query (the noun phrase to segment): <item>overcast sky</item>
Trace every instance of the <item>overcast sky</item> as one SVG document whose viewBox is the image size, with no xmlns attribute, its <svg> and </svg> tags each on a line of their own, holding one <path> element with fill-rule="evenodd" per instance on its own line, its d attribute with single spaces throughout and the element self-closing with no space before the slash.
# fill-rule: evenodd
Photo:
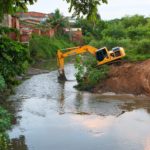
<svg viewBox="0 0 150 150">
<path fill-rule="evenodd" d="M 99 12 L 101 16 L 102 19 L 107 20 L 116 18 L 120 18 L 126 15 L 133 15 L 138 14 L 150 17 L 150 0 L 108 0 L 108 4 L 102 4 L 99 8 Z M 66 0 L 38 0 L 38 2 L 33 5 L 28 7 L 29 11 L 36 11 L 40 12 L 49 13 L 54 12 L 54 10 L 58 8 L 65 16 L 70 16 L 72 15 L 68 13 L 68 9 L 69 5 L 64 1 Z"/>
</svg>

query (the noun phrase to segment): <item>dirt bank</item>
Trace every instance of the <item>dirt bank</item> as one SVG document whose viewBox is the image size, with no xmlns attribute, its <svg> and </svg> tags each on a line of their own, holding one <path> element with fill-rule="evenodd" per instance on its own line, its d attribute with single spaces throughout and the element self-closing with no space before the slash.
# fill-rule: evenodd
<svg viewBox="0 0 150 150">
<path fill-rule="evenodd" d="M 94 88 L 94 92 L 109 92 L 122 93 L 135 94 L 137 95 L 142 94 L 149 95 L 150 97 L 150 59 L 145 61 L 136 63 L 126 63 L 120 66 L 111 66 L 110 72 L 109 73 L 109 77 Z"/>
</svg>

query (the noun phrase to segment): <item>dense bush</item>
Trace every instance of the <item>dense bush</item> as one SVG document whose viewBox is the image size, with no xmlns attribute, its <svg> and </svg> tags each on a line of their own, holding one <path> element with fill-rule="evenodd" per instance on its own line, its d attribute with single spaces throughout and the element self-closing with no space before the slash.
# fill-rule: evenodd
<svg viewBox="0 0 150 150">
<path fill-rule="evenodd" d="M 150 54 L 150 39 L 141 39 L 138 43 L 137 48 L 136 46 L 137 52 L 137 53 L 142 54 Z"/>
<path fill-rule="evenodd" d="M 80 90 L 91 90 L 95 85 L 100 83 L 103 79 L 107 78 L 109 70 L 109 67 L 106 65 L 101 66 L 97 66 L 97 62 L 95 58 L 96 57 L 90 56 L 86 56 L 86 58 L 82 59 L 83 58 L 79 56 L 76 61 L 75 68 L 77 69 L 77 73 L 75 75 L 78 83 L 79 84 L 75 86 L 75 87 Z"/>
<path fill-rule="evenodd" d="M 10 33 L 15 32 L 17 34 L 19 34 L 19 31 L 17 29 L 13 28 L 11 28 L 0 26 L 0 35 L 6 35 Z"/>
<path fill-rule="evenodd" d="M 35 35 L 31 38 L 30 42 L 30 46 L 29 47 L 31 54 L 31 56 L 35 59 L 47 59 L 52 58 L 56 56 L 56 51 L 61 48 L 65 48 L 73 46 L 73 45 L 69 40 L 67 37 L 61 36 L 57 36 L 50 38 L 46 36 L 39 36 Z"/>
<path fill-rule="evenodd" d="M 5 85 L 6 87 L 4 78 L 0 73 L 0 91 L 2 91 L 5 87 Z"/>
<path fill-rule="evenodd" d="M 1 79 L 1 81 L 3 77 L 5 81 L 8 86 L 12 85 L 14 84 L 16 80 L 16 76 L 21 74 L 24 73 L 28 66 L 29 55 L 29 51 L 27 47 L 23 45 L 18 42 L 13 41 L 10 39 L 6 37 L 1 37 L 0 40 L 0 74 L 2 75 Z"/>
<path fill-rule="evenodd" d="M 0 133 L 4 132 L 8 129 L 10 128 L 11 124 L 11 116 L 6 110 L 1 107 L 0 108 Z"/>
<path fill-rule="evenodd" d="M 77 26 L 79 25 L 82 27 L 85 41 L 85 44 L 88 44 L 94 46 L 98 48 L 106 46 L 109 49 L 116 46 L 120 46 L 125 48 L 127 55 L 126 59 L 130 60 L 131 61 L 146 60 L 144 59 L 150 58 L 150 29 L 150 18 L 146 18 L 142 16 L 136 15 L 134 16 L 130 16 L 132 17 L 127 16 L 120 19 L 116 19 L 108 21 L 106 21 L 98 20 L 96 24 L 93 27 L 92 24 L 86 20 L 82 19 L 77 22 Z"/>
<path fill-rule="evenodd" d="M 11 126 L 11 116 L 6 110 L 1 107 L 0 108 L 0 149 L 3 150 L 8 150 L 9 148 L 9 141 L 7 133 L 6 135 L 6 130 L 8 130 Z"/>
</svg>

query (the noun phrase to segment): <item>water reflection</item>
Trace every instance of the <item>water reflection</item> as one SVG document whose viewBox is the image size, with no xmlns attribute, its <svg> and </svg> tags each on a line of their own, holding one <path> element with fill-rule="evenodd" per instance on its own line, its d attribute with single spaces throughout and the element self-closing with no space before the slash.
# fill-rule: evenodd
<svg viewBox="0 0 150 150">
<path fill-rule="evenodd" d="M 132 110 L 137 109 L 144 108 L 149 114 L 150 112 L 150 98 L 147 97 L 147 98 L 136 99 L 130 102 L 126 103 L 123 103 L 125 104 L 121 106 L 120 105 L 121 109 L 125 109 L 127 111 L 134 111 Z"/>
<path fill-rule="evenodd" d="M 60 86 L 61 87 L 60 90 L 61 88 L 60 93 L 60 97 L 58 98 L 58 102 L 59 114 L 64 114 L 65 112 L 65 98 L 64 91 L 65 83 L 61 83 Z"/>
<path fill-rule="evenodd" d="M 26 144 L 25 137 L 23 136 L 18 137 L 20 138 L 15 138 L 11 140 L 10 146 L 10 150 L 28 150 L 28 148 Z"/>
<path fill-rule="evenodd" d="M 113 116 L 109 116 L 105 117 L 99 116 L 92 115 L 94 116 L 86 116 L 82 117 L 79 115 L 75 116 L 71 116 L 73 117 L 71 119 L 76 122 L 79 122 L 85 129 L 86 127 L 88 131 L 94 136 L 99 136 L 104 133 L 106 133 L 106 132 L 113 124 L 113 122 L 117 119 Z"/>
<path fill-rule="evenodd" d="M 145 140 L 144 146 L 144 150 L 150 150 L 150 137 L 147 137 Z"/>
</svg>

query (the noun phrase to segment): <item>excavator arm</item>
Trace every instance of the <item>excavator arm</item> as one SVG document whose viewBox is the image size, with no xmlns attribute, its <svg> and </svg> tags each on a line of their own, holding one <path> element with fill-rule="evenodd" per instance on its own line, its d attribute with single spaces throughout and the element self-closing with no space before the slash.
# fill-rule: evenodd
<svg viewBox="0 0 150 150">
<path fill-rule="evenodd" d="M 93 55 L 95 55 L 97 48 L 87 45 L 79 47 L 68 48 L 64 50 L 66 51 L 63 53 L 62 50 L 58 50 L 57 53 L 57 60 L 59 71 L 58 69 L 59 73 L 59 79 L 64 80 L 66 80 L 66 77 L 64 71 L 64 58 L 67 57 L 80 54 L 88 52 L 92 54 Z"/>
</svg>

